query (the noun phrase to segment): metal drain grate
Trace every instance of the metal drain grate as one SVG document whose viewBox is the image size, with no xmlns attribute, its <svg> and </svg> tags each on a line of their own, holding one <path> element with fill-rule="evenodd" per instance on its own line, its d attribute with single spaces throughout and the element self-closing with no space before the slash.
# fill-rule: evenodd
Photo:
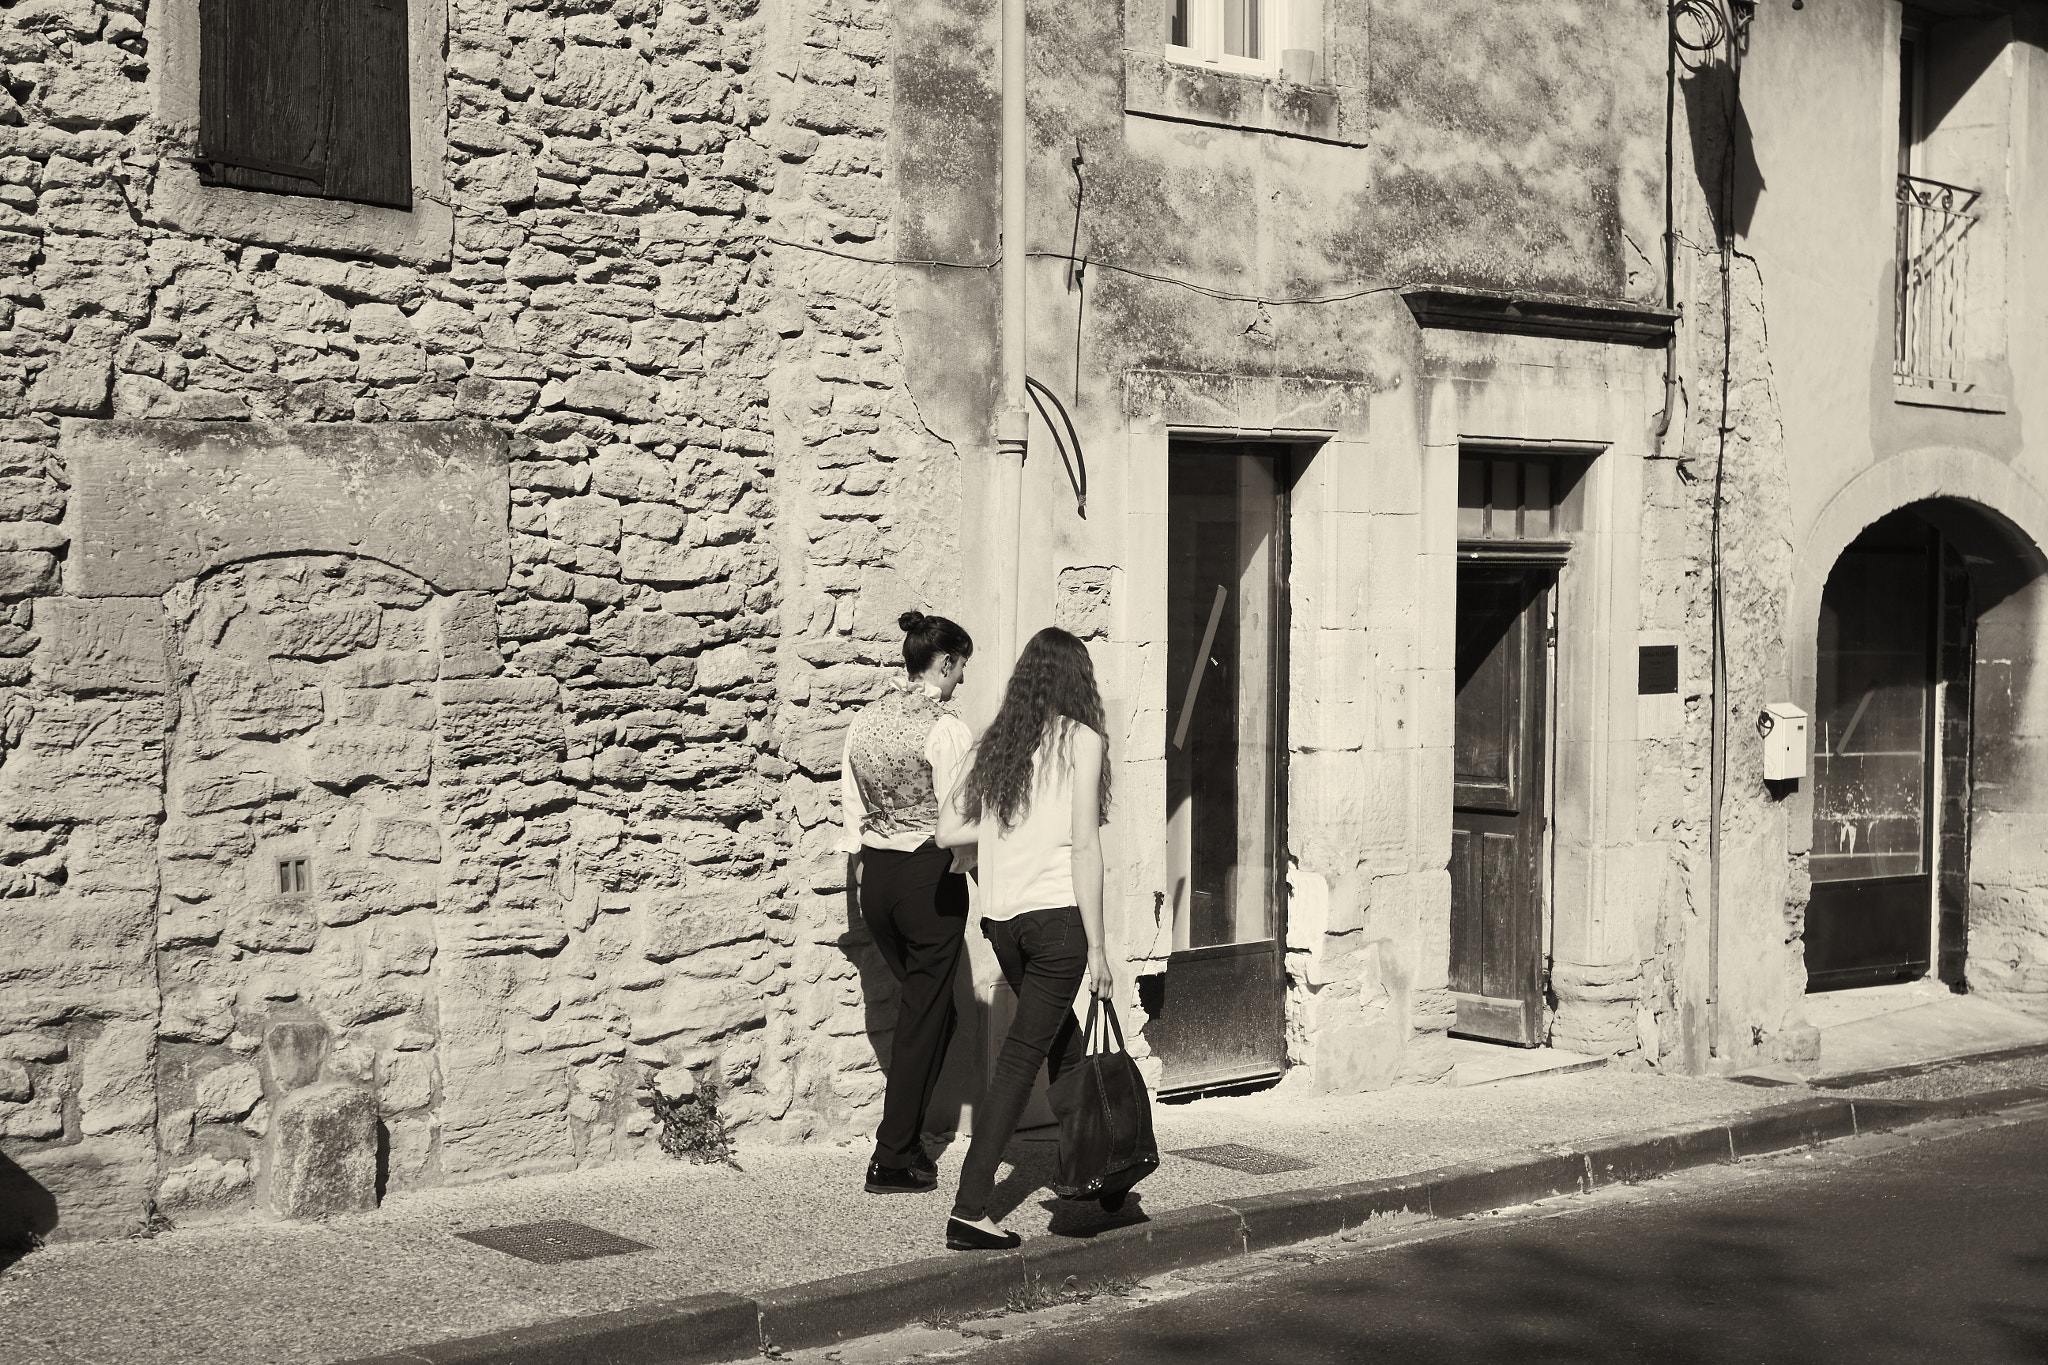
<svg viewBox="0 0 2048 1365">
<path fill-rule="evenodd" d="M 538 1264 L 551 1265 L 623 1254 L 650 1249 L 647 1245 L 587 1226 L 563 1220 L 549 1220 L 533 1223 L 455 1233 L 458 1238 Z"/>
<path fill-rule="evenodd" d="M 1169 1154 L 1252 1174 L 1275 1174 L 1312 1168 L 1313 1164 L 1285 1155 L 1235 1143 L 1229 1143 L 1174 1151 Z"/>
</svg>

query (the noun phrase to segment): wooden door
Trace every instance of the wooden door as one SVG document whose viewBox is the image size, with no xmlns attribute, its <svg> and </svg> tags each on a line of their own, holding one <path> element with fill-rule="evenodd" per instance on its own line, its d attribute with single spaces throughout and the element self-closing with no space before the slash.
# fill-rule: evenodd
<svg viewBox="0 0 2048 1365">
<path fill-rule="evenodd" d="M 1545 826 L 1546 672 L 1547 613 L 1555 569 L 1537 565 L 1469 564 L 1460 566 L 1457 595 L 1454 802 L 1451 862 L 1452 900 L 1451 988 L 1457 1003 L 1457 1033 L 1533 1048 L 1541 1042 L 1542 974 L 1542 855 Z"/>
</svg>

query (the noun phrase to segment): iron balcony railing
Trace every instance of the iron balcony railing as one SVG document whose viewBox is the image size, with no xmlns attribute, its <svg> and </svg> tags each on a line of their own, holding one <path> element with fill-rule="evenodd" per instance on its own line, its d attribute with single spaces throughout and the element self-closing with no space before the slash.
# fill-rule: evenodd
<svg viewBox="0 0 2048 1365">
<path fill-rule="evenodd" d="M 1894 368 L 1897 383 L 1951 390 L 1967 388 L 1966 295 L 1970 241 L 1982 192 L 1921 177 L 1900 175 L 1897 184 L 1896 289 Z"/>
</svg>

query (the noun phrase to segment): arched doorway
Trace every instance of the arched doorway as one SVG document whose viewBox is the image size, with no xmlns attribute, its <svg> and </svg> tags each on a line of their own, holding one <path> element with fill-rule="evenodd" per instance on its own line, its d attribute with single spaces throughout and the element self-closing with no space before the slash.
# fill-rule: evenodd
<svg viewBox="0 0 2048 1365">
<path fill-rule="evenodd" d="M 2010 989 L 2013 961 L 2048 945 L 2035 871 L 2015 861 L 2015 847 L 2038 841 L 2044 799 L 2026 686 L 2043 617 L 2040 553 L 2008 523 L 1974 504 L 1936 498 L 1902 507 L 1867 525 L 1835 560 L 1821 597 L 1815 645 L 1811 878 L 1804 946 L 1810 992 L 1935 977 L 1958 991 L 1980 986 Z M 1994 937 L 2016 933 L 2029 942 L 1991 947 Z"/>
</svg>

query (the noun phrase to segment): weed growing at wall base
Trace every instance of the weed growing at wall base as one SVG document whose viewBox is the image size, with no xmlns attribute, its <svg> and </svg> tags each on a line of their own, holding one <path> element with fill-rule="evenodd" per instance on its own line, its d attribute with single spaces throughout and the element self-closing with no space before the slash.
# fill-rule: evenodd
<svg viewBox="0 0 2048 1365">
<path fill-rule="evenodd" d="M 652 1109 L 661 1126 L 657 1144 L 665 1154 L 697 1164 L 722 1163 L 740 1171 L 725 1121 L 719 1111 L 715 1087 L 704 1085 L 693 1093 L 672 1100 L 653 1090 L 650 1095 Z"/>
</svg>

